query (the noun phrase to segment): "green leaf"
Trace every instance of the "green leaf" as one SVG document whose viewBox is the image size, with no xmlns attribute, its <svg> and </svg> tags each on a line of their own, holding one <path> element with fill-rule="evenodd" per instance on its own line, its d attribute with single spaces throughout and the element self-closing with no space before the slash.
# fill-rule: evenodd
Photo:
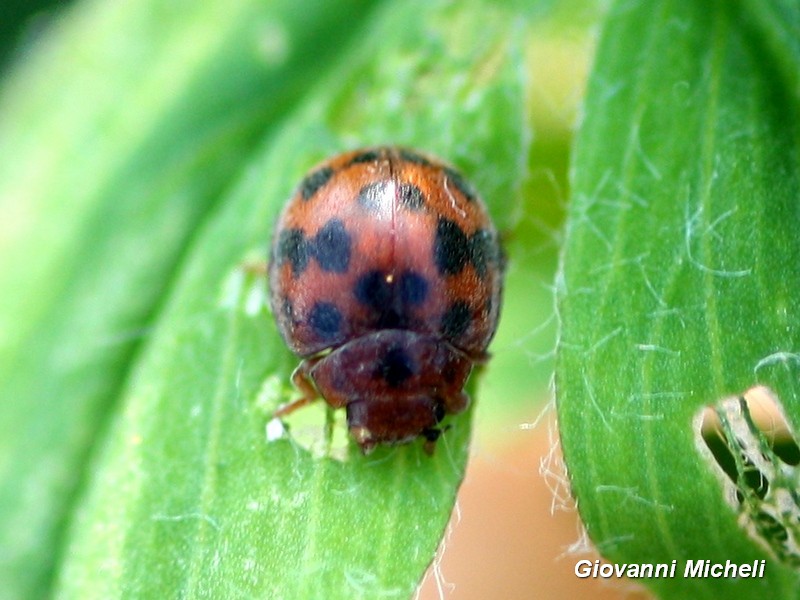
<svg viewBox="0 0 800 600">
<path fill-rule="evenodd" d="M 409 597 L 433 556 L 450 515 L 466 461 L 471 414 L 456 417 L 431 458 L 417 445 L 380 449 L 365 458 L 350 444 L 342 457 L 326 446 L 325 413 L 311 409 L 302 423 L 293 423 L 292 437 L 269 441 L 264 431 L 271 410 L 294 395 L 287 382 L 297 359 L 287 352 L 263 303 L 264 282 L 247 271 L 246 264 L 262 260 L 280 207 L 306 169 L 325 156 L 345 148 L 378 143 L 395 143 L 427 149 L 457 164 L 480 189 L 500 227 L 509 226 L 526 168 L 528 140 L 524 46 L 528 15 L 508 7 L 474 0 L 457 4 L 422 2 L 386 3 L 368 20 L 364 31 L 292 114 L 254 155 L 190 244 L 157 322 L 133 368 L 104 445 L 89 472 L 86 493 L 70 530 L 57 592 L 63 597 L 275 597 L 300 598 Z M 296 432 L 307 423 L 318 426 L 310 438 L 320 444 L 310 450 Z"/>
<path fill-rule="evenodd" d="M 268 3 L 245 0 L 227 3 L 153 2 L 77 5 L 19 65 L 0 98 L 0 404 L 0 598 L 40 597 L 48 588 L 67 519 L 85 474 L 87 454 L 97 439 L 139 344 L 146 338 L 185 247 L 259 137 L 289 108 L 330 61 L 320 56 L 322 47 L 346 42 L 368 5 L 363 1 L 334 9 L 327 1 Z"/>
<path fill-rule="evenodd" d="M 701 409 L 742 395 L 757 384 L 770 387 L 792 428 L 800 427 L 800 321 L 800 236 L 800 187 L 797 77 L 800 67 L 795 30 L 798 6 L 777 2 L 677 1 L 636 2 L 618 1 L 605 25 L 585 103 L 585 115 L 574 150 L 572 194 L 558 295 L 561 329 L 557 359 L 557 395 L 561 440 L 579 510 L 593 542 L 606 557 L 618 563 L 667 563 L 677 559 L 678 576 L 647 582 L 660 596 L 681 598 L 796 597 L 796 579 L 791 556 L 777 557 L 777 538 L 795 528 L 797 508 L 792 502 L 771 536 L 751 530 L 765 505 L 778 493 L 796 494 L 774 479 L 761 507 L 728 501 L 730 487 L 746 495 L 742 479 L 728 480 L 705 447 L 699 431 Z M 767 559 L 764 579 L 683 578 L 685 560 L 743 563 Z M 755 8 L 764 18 L 752 19 Z"/>
<path fill-rule="evenodd" d="M 800 11 L 793 0 L 742 0 L 742 15 L 740 20 L 744 31 L 754 36 L 771 62 L 784 80 L 787 92 L 794 95 L 796 100 L 800 97 L 800 71 L 796 68 L 800 60 Z"/>
</svg>

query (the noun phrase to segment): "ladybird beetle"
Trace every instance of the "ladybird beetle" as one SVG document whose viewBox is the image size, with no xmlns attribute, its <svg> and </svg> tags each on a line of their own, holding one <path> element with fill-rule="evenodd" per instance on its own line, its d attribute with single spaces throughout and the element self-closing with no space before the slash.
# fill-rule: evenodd
<svg viewBox="0 0 800 600">
<path fill-rule="evenodd" d="M 463 388 L 474 364 L 487 360 L 486 349 L 498 325 L 502 289 L 503 257 L 496 232 L 485 207 L 472 186 L 454 168 L 430 156 L 404 148 L 382 147 L 346 152 L 313 168 L 303 179 L 277 222 L 268 268 L 271 308 L 288 348 L 303 359 L 292 378 L 304 397 L 279 408 L 275 416 L 283 416 L 321 396 L 333 408 L 345 407 L 349 432 L 365 454 L 379 444 L 405 443 L 422 436 L 430 453 L 442 430 L 438 425 L 446 415 L 464 411 L 470 401 Z"/>
</svg>

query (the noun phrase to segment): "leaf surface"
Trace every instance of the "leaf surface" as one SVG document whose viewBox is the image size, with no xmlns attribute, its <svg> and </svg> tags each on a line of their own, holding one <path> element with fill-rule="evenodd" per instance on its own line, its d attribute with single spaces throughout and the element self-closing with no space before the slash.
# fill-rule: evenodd
<svg viewBox="0 0 800 600">
<path fill-rule="evenodd" d="M 774 390 L 792 427 L 800 425 L 799 349 L 800 345 L 800 239 L 795 232 L 800 218 L 798 99 L 786 64 L 799 73 L 795 38 L 778 35 L 784 28 L 766 17 L 786 13 L 796 25 L 797 8 L 784 3 L 763 2 L 762 19 L 752 19 L 754 3 L 658 1 L 654 2 L 617 2 L 604 28 L 585 103 L 585 117 L 578 136 L 572 165 L 573 187 L 558 295 L 561 328 L 557 361 L 557 397 L 562 444 L 579 510 L 594 543 L 606 557 L 618 563 L 678 563 L 678 577 L 649 581 L 663 597 L 794 597 L 796 579 L 789 563 L 764 550 L 768 543 L 737 525 L 737 511 L 726 501 L 721 472 L 703 450 L 696 421 L 702 408 L 742 394 L 759 383 Z M 744 563 L 768 559 L 764 579 L 683 578 L 686 560 Z"/>
</svg>

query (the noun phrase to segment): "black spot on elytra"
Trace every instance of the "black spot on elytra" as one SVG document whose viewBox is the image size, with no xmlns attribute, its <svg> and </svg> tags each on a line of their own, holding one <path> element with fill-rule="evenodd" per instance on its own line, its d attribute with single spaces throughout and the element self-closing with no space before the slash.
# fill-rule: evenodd
<svg viewBox="0 0 800 600">
<path fill-rule="evenodd" d="M 440 217 L 437 224 L 437 229 L 434 244 L 434 259 L 439 272 L 444 275 L 454 275 L 460 273 L 470 259 L 470 253 L 467 236 L 456 222 Z"/>
<path fill-rule="evenodd" d="M 391 387 L 398 387 L 414 374 L 414 365 L 411 359 L 402 348 L 396 347 L 390 348 L 381 360 L 378 368 L 379 374 L 387 383 Z"/>
<path fill-rule="evenodd" d="M 487 265 L 496 260 L 496 251 L 491 233 L 482 229 L 478 229 L 471 237 L 469 241 L 469 249 L 470 259 L 477 273 L 481 278 L 485 277 L 487 270 Z"/>
<path fill-rule="evenodd" d="M 402 159 L 411 163 L 424 166 L 430 166 L 431 162 L 423 156 L 417 153 L 407 149 L 400 149 L 399 154 Z"/>
<path fill-rule="evenodd" d="M 397 282 L 399 294 L 401 301 L 404 305 L 418 305 L 424 302 L 428 293 L 428 282 L 423 276 L 414 271 L 406 271 L 400 275 Z"/>
<path fill-rule="evenodd" d="M 277 249 L 277 259 L 279 264 L 290 263 L 294 277 L 299 276 L 305 269 L 308 263 L 309 257 L 309 250 L 308 243 L 302 230 L 298 229 L 287 229 L 280 232 Z"/>
<path fill-rule="evenodd" d="M 324 271 L 342 273 L 348 269 L 351 255 L 351 238 L 342 221 L 334 218 L 328 221 L 313 238 L 313 252 L 320 266 Z"/>
<path fill-rule="evenodd" d="M 396 279 L 396 292 L 393 283 L 388 282 L 385 272 L 375 270 L 365 274 L 355 283 L 355 297 L 363 304 L 377 310 L 383 310 L 389 307 L 397 299 L 403 305 L 418 305 L 424 302 L 427 297 L 429 284 L 426 279 L 416 271 L 407 271 L 400 274 Z"/>
<path fill-rule="evenodd" d="M 381 311 L 388 308 L 392 299 L 392 292 L 391 285 L 386 280 L 386 275 L 381 271 L 371 271 L 360 277 L 355 286 L 354 292 L 358 301 L 372 309 Z"/>
<path fill-rule="evenodd" d="M 386 186 L 388 182 L 384 181 L 379 181 L 368 184 L 362 187 L 359 192 L 357 199 L 358 204 L 366 210 L 370 212 L 377 212 L 380 208 L 382 204 Z"/>
<path fill-rule="evenodd" d="M 348 166 L 359 164 L 376 162 L 381 156 L 380 152 L 377 150 L 369 150 L 360 153 L 356 155 L 349 161 Z"/>
<path fill-rule="evenodd" d="M 410 323 L 409 307 L 421 305 L 427 298 L 429 287 L 427 280 L 421 275 L 414 271 L 406 271 L 389 281 L 386 271 L 374 270 L 364 274 L 356 281 L 353 291 L 356 300 L 371 310 L 371 322 L 374 327 L 382 329 L 408 328 Z"/>
<path fill-rule="evenodd" d="M 323 167 L 308 175 L 300 184 L 300 190 L 301 196 L 304 201 L 308 201 L 314 194 L 330 180 L 334 172 L 332 168 L 328 167 Z"/>
<path fill-rule="evenodd" d="M 470 324 L 472 317 L 470 309 L 467 303 L 463 301 L 455 301 L 442 316 L 441 326 L 443 335 L 450 339 L 457 339 L 466 331 Z"/>
<path fill-rule="evenodd" d="M 470 202 L 475 202 L 477 195 L 469 182 L 456 170 L 450 167 L 445 167 L 444 172 L 446 176 L 455 186 L 462 195 Z"/>
<path fill-rule="evenodd" d="M 405 183 L 400 185 L 399 192 L 399 202 L 401 206 L 404 206 L 412 210 L 418 210 L 422 208 L 425 202 L 424 196 L 421 190 L 416 185 Z"/>
<path fill-rule="evenodd" d="M 308 322 L 313 329 L 317 336 L 324 340 L 328 340 L 336 337 L 340 331 L 342 320 L 342 316 L 340 312 L 334 304 L 326 302 L 317 302 L 312 308 L 309 315 Z"/>
</svg>

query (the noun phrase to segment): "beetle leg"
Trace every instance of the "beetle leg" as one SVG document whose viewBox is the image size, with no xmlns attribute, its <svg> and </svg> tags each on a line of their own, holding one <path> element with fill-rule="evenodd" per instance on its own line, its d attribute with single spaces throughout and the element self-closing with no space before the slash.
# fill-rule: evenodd
<svg viewBox="0 0 800 600">
<path fill-rule="evenodd" d="M 435 450 L 436 444 L 443 434 L 452 428 L 450 424 L 449 424 L 442 427 L 424 429 L 420 434 L 423 439 L 424 437 L 423 449 L 428 456 L 432 456 Z"/>
<path fill-rule="evenodd" d="M 485 351 L 480 353 L 470 357 L 470 358 L 473 363 L 473 365 L 479 367 L 484 365 L 488 362 L 491 357 L 491 354 Z"/>
<path fill-rule="evenodd" d="M 467 394 L 460 390 L 459 391 L 444 398 L 444 405 L 446 409 L 445 414 L 457 414 L 466 410 L 470 403 L 470 399 Z"/>
<path fill-rule="evenodd" d="M 318 361 L 312 360 L 304 360 L 294 371 L 291 378 L 294 384 L 303 395 L 299 398 L 279 406 L 272 416 L 277 418 L 284 417 L 303 407 L 305 407 L 320 398 L 319 394 L 309 374 L 311 368 Z"/>
</svg>

